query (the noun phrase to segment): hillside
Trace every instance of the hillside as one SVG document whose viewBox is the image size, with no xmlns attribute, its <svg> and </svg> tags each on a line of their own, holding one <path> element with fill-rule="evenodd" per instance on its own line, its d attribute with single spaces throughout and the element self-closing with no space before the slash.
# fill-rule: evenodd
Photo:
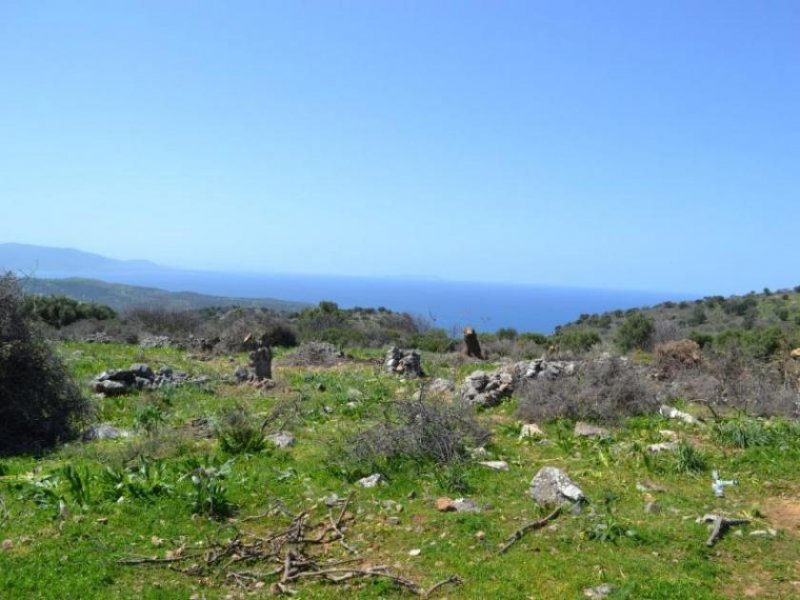
<svg viewBox="0 0 800 600">
<path fill-rule="evenodd" d="M 730 330 L 747 330 L 777 326 L 785 332 L 796 330 L 800 324 L 800 285 L 791 290 L 765 290 L 760 293 L 753 292 L 740 296 L 710 296 L 692 301 L 666 302 L 650 307 L 581 315 L 577 320 L 557 328 L 560 333 L 579 330 L 595 330 L 605 342 L 613 340 L 618 328 L 630 315 L 639 313 L 652 320 L 655 327 L 655 340 L 683 338 L 700 335 L 714 335 Z"/>
<path fill-rule="evenodd" d="M 252 308 L 267 308 L 272 310 L 290 312 L 300 310 L 308 306 L 304 303 L 268 298 L 241 298 L 200 294 L 192 292 L 172 292 L 156 288 L 113 283 L 92 279 L 81 278 L 49 279 L 28 278 L 20 280 L 24 291 L 29 294 L 62 295 L 81 301 L 100 303 L 119 311 L 142 307 L 176 310 L 183 310 L 225 306 L 236 306 Z"/>
</svg>

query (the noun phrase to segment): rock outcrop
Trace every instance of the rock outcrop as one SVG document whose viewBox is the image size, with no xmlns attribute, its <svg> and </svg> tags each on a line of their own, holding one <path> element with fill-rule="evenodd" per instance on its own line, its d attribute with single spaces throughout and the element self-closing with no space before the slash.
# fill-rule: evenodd
<svg viewBox="0 0 800 600">
<path fill-rule="evenodd" d="M 559 361 L 549 361 L 541 358 L 530 361 L 523 361 L 502 367 L 492 372 L 477 371 L 467 376 L 461 388 L 461 400 L 468 405 L 483 408 L 493 407 L 512 395 L 519 385 L 525 381 L 543 377 L 549 379 L 553 379 L 574 374 L 576 370 L 575 362 Z"/>
<path fill-rule="evenodd" d="M 155 389 L 167 385 L 179 385 L 187 383 L 204 383 L 208 381 L 208 377 L 190 377 L 187 373 L 166 368 L 162 368 L 155 373 L 149 365 L 142 363 L 134 363 L 127 369 L 113 369 L 102 372 L 94 378 L 91 385 L 94 392 L 109 396 L 123 395 L 137 390 L 148 389 Z"/>
<path fill-rule="evenodd" d="M 397 347 L 391 347 L 387 353 L 384 367 L 387 372 L 408 377 L 424 377 L 424 373 L 421 365 L 421 354 L 416 350 L 403 350 Z"/>
</svg>

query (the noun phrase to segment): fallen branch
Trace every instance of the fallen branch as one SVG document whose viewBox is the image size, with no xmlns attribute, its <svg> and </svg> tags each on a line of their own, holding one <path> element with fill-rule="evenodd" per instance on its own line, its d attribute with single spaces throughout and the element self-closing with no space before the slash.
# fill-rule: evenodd
<svg viewBox="0 0 800 600">
<path fill-rule="evenodd" d="M 503 554 L 508 551 L 508 549 L 530 531 L 541 529 L 548 523 L 560 515 L 562 507 L 558 506 L 555 510 L 545 517 L 537 521 L 531 522 L 524 525 L 509 536 L 504 544 L 499 551 L 499 554 Z"/>
<path fill-rule="evenodd" d="M 706 546 L 711 547 L 723 536 L 727 529 L 733 526 L 746 525 L 751 522 L 747 519 L 729 519 L 718 515 L 714 515 L 714 526 L 712 532 L 706 542 Z"/>
<path fill-rule="evenodd" d="M 304 581 L 317 580 L 335 584 L 358 578 L 381 578 L 389 581 L 417 596 L 426 598 L 444 586 L 463 583 L 459 577 L 453 576 L 437 583 L 425 590 L 413 581 L 392 573 L 387 566 L 366 566 L 353 563 L 364 563 L 365 559 L 357 555 L 356 550 L 345 543 L 344 522 L 354 518 L 347 510 L 352 498 L 352 494 L 343 501 L 336 515 L 330 509 L 320 521 L 315 521 L 307 510 L 292 516 L 290 525 L 264 536 L 249 534 L 236 528 L 233 538 L 210 544 L 201 551 L 181 552 L 176 555 L 167 554 L 165 558 L 136 556 L 119 559 L 118 565 L 168 564 L 171 569 L 189 576 L 217 576 L 220 581 L 246 589 L 254 589 L 270 582 L 274 593 L 292 595 L 298 592 L 291 587 Z M 342 557 L 341 552 L 328 558 L 337 541 L 354 556 Z M 259 519 L 263 515 L 255 515 L 238 521 L 238 523 Z"/>
</svg>

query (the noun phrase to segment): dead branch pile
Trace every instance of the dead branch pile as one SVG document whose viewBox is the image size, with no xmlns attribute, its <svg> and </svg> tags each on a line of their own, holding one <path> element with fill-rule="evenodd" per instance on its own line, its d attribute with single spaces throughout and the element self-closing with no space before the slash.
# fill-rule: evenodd
<svg viewBox="0 0 800 600">
<path fill-rule="evenodd" d="M 463 581 L 455 575 L 426 589 L 411 580 L 392 573 L 386 565 L 369 565 L 345 539 L 347 524 L 355 518 L 347 509 L 353 495 L 342 501 L 337 516 L 330 509 L 324 518 L 315 522 L 307 510 L 293 516 L 290 525 L 276 532 L 263 535 L 243 532 L 237 525 L 288 511 L 281 507 L 252 517 L 246 517 L 231 525 L 235 535 L 229 539 L 199 548 L 188 549 L 184 546 L 168 552 L 162 557 L 131 556 L 117 561 L 122 565 L 165 564 L 172 570 L 191 576 L 214 577 L 243 588 L 257 589 L 269 584 L 271 592 L 277 595 L 293 595 L 297 593 L 294 587 L 310 579 L 335 584 L 361 578 L 375 578 L 388 580 L 415 595 L 426 598 L 444 585 L 459 585 Z M 345 550 L 347 556 L 329 556 L 337 546 Z"/>
</svg>

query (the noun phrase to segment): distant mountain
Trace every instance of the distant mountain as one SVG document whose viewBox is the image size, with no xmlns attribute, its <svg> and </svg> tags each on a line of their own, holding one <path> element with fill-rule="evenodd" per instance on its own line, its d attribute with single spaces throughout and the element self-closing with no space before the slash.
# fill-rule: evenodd
<svg viewBox="0 0 800 600">
<path fill-rule="evenodd" d="M 1 243 L 0 248 L 0 271 L 11 270 L 27 276 L 42 278 L 54 278 L 84 276 L 95 277 L 135 275 L 139 276 L 149 273 L 175 271 L 146 260 L 118 260 L 71 248 L 59 248 L 13 243 Z"/>
<path fill-rule="evenodd" d="M 20 282 L 25 293 L 33 294 L 62 295 L 84 302 L 95 302 L 109 306 L 119 311 L 142 307 L 176 310 L 196 309 L 214 306 L 260 307 L 280 311 L 296 311 L 309 306 L 308 304 L 268 298 L 257 299 L 207 295 L 190 292 L 171 292 L 157 288 L 133 286 L 124 284 L 110 283 L 93 279 L 77 278 L 55 279 L 21 278 Z"/>
</svg>

